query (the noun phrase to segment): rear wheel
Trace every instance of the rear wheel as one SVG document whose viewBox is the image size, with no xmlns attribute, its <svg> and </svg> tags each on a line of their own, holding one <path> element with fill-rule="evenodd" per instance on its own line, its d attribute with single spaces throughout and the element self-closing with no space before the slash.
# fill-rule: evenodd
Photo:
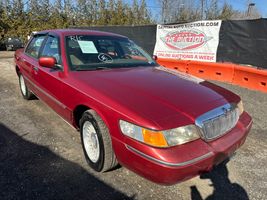
<svg viewBox="0 0 267 200">
<path fill-rule="evenodd" d="M 34 95 L 28 88 L 25 82 L 25 80 L 22 74 L 19 73 L 19 84 L 21 93 L 24 99 L 29 100 L 33 98 L 34 96 Z"/>
<path fill-rule="evenodd" d="M 114 153 L 112 147 L 111 139 L 110 136 L 109 131 L 106 125 L 100 117 L 96 112 L 92 110 L 87 110 L 83 115 L 80 121 L 80 127 L 81 139 L 84 153 L 86 160 L 91 168 L 98 172 L 104 172 L 109 170 L 113 168 L 117 165 L 117 161 Z"/>
</svg>

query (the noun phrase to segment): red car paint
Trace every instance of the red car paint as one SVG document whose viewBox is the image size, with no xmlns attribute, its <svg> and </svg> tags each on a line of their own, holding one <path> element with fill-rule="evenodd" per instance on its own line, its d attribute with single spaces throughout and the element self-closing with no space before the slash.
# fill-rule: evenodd
<svg viewBox="0 0 267 200">
<path fill-rule="evenodd" d="M 41 32 L 42 34 L 49 33 L 56 35 L 60 38 L 61 55 L 63 70 L 52 70 L 39 65 L 38 60 L 25 54 L 24 50 L 17 50 L 15 54 L 16 70 L 23 74 L 28 87 L 42 100 L 74 127 L 78 128 L 79 124 L 75 116 L 78 107 L 83 106 L 95 110 L 101 117 L 109 129 L 111 136 L 113 149 L 120 164 L 148 179 L 158 183 L 169 185 L 185 180 L 210 170 L 215 165 L 224 160 L 243 144 L 252 124 L 252 118 L 245 112 L 241 115 L 237 124 L 232 130 L 218 139 L 208 142 L 200 139 L 184 144 L 168 148 L 158 148 L 149 146 L 132 139 L 122 134 L 119 125 L 119 120 L 124 120 L 140 126 L 155 130 L 166 130 L 190 124 L 194 124 L 197 117 L 215 108 L 228 103 L 236 103 L 240 102 L 240 97 L 220 87 L 205 81 L 201 82 L 192 81 L 185 75 L 178 76 L 167 70 L 160 70 L 156 67 L 148 67 L 126 68 L 96 71 L 71 71 L 67 60 L 64 37 L 68 35 L 98 35 L 124 37 L 114 34 L 94 31 L 76 30 L 53 30 Z"/>
</svg>

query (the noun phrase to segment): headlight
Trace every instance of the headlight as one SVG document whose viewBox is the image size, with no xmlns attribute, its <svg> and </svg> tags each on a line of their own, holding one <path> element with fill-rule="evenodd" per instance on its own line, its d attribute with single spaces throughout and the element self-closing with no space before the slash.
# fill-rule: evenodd
<svg viewBox="0 0 267 200">
<path fill-rule="evenodd" d="M 197 139 L 200 138 L 197 127 L 194 125 L 189 125 L 177 128 L 164 131 L 155 131 L 143 128 L 125 121 L 121 120 L 120 119 L 119 125 L 120 123 L 120 128 L 123 134 L 146 144 L 158 147 L 167 147 L 174 146 L 186 143 Z"/>
<path fill-rule="evenodd" d="M 240 101 L 237 105 L 238 111 L 239 111 L 239 115 L 241 115 L 244 111 L 243 103 L 241 99 Z"/>
</svg>

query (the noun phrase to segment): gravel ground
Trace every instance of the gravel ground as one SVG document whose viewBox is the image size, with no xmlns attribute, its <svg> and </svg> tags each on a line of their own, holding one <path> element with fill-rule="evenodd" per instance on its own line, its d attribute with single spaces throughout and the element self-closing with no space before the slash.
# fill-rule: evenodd
<svg viewBox="0 0 267 200">
<path fill-rule="evenodd" d="M 209 173 L 182 183 L 171 186 L 160 186 L 144 179 L 123 167 L 103 174 L 98 174 L 92 171 L 87 165 L 82 152 L 79 133 L 68 125 L 56 114 L 42 102 L 38 100 L 26 101 L 22 99 L 18 85 L 18 81 L 14 69 L 12 56 L 14 52 L 0 52 L 0 199 L 128 199 L 243 199 L 267 199 L 267 121 L 267 94 L 262 93 L 227 84 L 216 83 L 233 91 L 242 97 L 246 110 L 253 116 L 254 124 L 246 142 L 238 151 L 236 155 L 227 164 L 219 166 Z"/>
</svg>

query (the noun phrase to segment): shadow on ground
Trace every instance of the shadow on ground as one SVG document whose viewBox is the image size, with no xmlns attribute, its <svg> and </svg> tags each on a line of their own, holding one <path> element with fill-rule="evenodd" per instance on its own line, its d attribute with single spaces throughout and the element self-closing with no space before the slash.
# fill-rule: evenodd
<svg viewBox="0 0 267 200">
<path fill-rule="evenodd" d="M 215 167 L 211 172 L 204 174 L 199 177 L 202 179 L 210 179 L 212 183 L 213 190 L 214 190 L 212 194 L 206 198 L 202 198 L 202 197 L 196 186 L 191 186 L 191 199 L 194 200 L 204 200 L 202 199 L 209 200 L 249 200 L 248 195 L 245 189 L 240 185 L 236 183 L 231 183 L 231 182 L 228 176 L 228 170 L 226 165 L 229 160 L 226 160 L 226 161 Z"/>
<path fill-rule="evenodd" d="M 22 138 L 25 136 L 20 136 L 2 124 L 0 123 L 0 200 L 9 199 L 102 199 L 132 199 L 99 180 L 78 165 L 60 157 L 45 147 L 29 142 Z"/>
</svg>

